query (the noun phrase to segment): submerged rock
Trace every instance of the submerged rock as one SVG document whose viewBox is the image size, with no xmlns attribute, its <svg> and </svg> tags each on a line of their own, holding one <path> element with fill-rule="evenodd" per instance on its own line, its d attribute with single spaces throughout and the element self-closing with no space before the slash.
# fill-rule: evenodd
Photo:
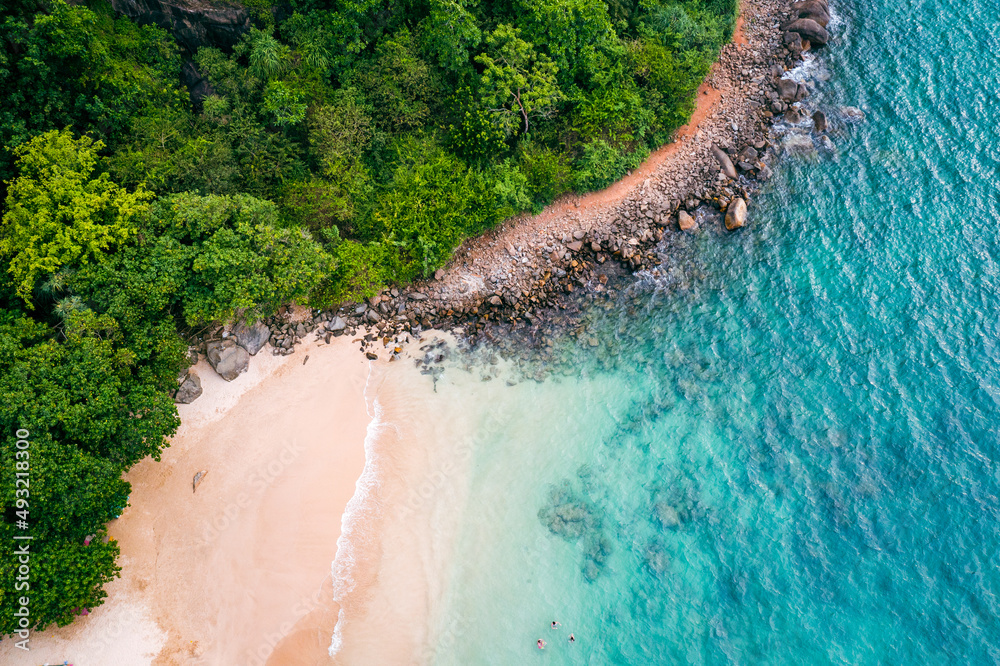
<svg viewBox="0 0 1000 666">
<path fill-rule="evenodd" d="M 207 343 L 206 354 L 209 362 L 219 375 L 227 381 L 232 381 L 240 374 L 247 370 L 249 361 L 249 353 L 243 348 L 239 346 L 232 340 L 227 339 Z"/>
<path fill-rule="evenodd" d="M 819 134 L 826 132 L 828 127 L 827 119 L 825 115 L 822 111 L 817 111 L 813 113 L 812 118 L 814 126 L 814 131 Z"/>
<path fill-rule="evenodd" d="M 840 113 L 845 120 L 852 121 L 863 121 L 866 117 L 866 113 L 857 107 L 845 106 L 840 108 Z"/>
<path fill-rule="evenodd" d="M 666 528 L 677 528 L 680 524 L 680 516 L 674 507 L 668 503 L 663 501 L 657 502 L 654 507 L 657 519 L 662 526 Z"/>
<path fill-rule="evenodd" d="M 805 155 L 815 152 L 815 148 L 812 139 L 809 135 L 797 132 L 793 132 L 786 135 L 782 141 L 782 147 L 787 153 Z"/>
<path fill-rule="evenodd" d="M 572 540 L 579 539 L 592 529 L 594 522 L 586 506 L 581 503 L 565 503 L 541 509 L 538 514 L 539 518 L 551 532 L 564 538 Z"/>
</svg>

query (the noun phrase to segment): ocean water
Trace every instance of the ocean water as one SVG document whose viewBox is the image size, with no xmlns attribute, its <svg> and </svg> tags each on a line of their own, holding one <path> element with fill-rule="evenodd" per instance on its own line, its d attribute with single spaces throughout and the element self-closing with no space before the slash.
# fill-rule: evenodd
<svg viewBox="0 0 1000 666">
<path fill-rule="evenodd" d="M 585 333 L 556 343 L 573 372 L 508 386 L 506 365 L 456 359 L 435 382 L 407 366 L 389 366 L 382 385 L 398 410 L 382 415 L 393 434 L 390 454 L 408 459 L 382 480 L 381 544 L 370 548 L 368 587 L 339 629 L 342 663 L 498 664 L 1000 664 L 1000 316 L 1000 4 L 995 0 L 840 0 L 834 3 L 836 40 L 809 67 L 829 74 L 808 102 L 828 112 L 835 150 L 780 159 L 773 179 L 750 205 L 750 226 L 732 235 L 711 224 L 691 236 L 675 237 L 663 267 L 640 277 L 609 309 L 596 308 L 581 320 Z M 386 635 L 401 642 L 392 658 L 375 659 Z M 867 118 L 849 123 L 837 110 L 844 105 L 862 108 Z"/>
</svg>

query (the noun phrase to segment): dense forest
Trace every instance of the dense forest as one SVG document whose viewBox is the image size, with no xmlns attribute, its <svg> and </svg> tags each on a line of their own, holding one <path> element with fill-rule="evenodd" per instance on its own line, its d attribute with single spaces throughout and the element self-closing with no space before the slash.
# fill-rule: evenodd
<svg viewBox="0 0 1000 666">
<path fill-rule="evenodd" d="M 116 543 L 106 539 L 106 524 L 125 508 L 130 488 L 122 473 L 145 456 L 157 457 L 179 423 L 172 396 L 187 359 L 182 333 L 211 323 L 263 317 L 290 301 L 324 307 L 370 295 L 382 286 L 423 277 L 445 262 L 461 240 L 524 210 L 537 210 L 564 192 L 601 189 L 632 168 L 690 117 L 697 87 L 735 26 L 735 0 L 251 0 L 252 25 L 230 50 L 206 46 L 189 53 L 163 29 L 130 21 L 102 1 L 6 0 L 0 7 L 0 202 L 0 424 L 0 503 L 0 635 L 16 631 L 20 596 L 30 597 L 30 627 L 69 623 L 80 610 L 101 604 L 104 585 L 118 574 Z M 19 578 L 14 535 L 31 535 L 30 579 Z M 183 86 L 185 68 L 206 81 L 196 92 Z"/>
</svg>

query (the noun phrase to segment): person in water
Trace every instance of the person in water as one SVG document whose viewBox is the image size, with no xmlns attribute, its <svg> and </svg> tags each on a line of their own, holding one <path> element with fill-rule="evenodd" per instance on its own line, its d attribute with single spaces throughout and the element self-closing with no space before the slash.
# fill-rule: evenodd
<svg viewBox="0 0 1000 666">
<path fill-rule="evenodd" d="M 568 639 L 570 643 L 574 643 L 575 641 L 575 637 L 573 633 L 570 633 Z"/>
<path fill-rule="evenodd" d="M 536 644 L 538 648 L 540 650 L 545 648 L 546 644 L 544 640 L 540 639 L 538 639 Z"/>
<path fill-rule="evenodd" d="M 562 625 L 556 621 L 552 621 L 551 623 L 551 627 L 552 629 L 556 629 L 560 627 Z"/>
</svg>

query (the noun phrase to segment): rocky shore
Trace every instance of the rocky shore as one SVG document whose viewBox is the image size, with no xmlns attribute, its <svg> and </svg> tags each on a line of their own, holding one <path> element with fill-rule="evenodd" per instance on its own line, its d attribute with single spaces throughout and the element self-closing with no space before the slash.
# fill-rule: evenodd
<svg viewBox="0 0 1000 666">
<path fill-rule="evenodd" d="M 721 224 L 731 233 L 748 224 L 747 204 L 771 174 L 770 166 L 781 154 L 833 149 L 827 131 L 831 122 L 823 110 L 807 108 L 812 83 L 796 80 L 787 73 L 802 62 L 803 54 L 828 42 L 830 14 L 827 0 L 743 0 L 735 39 L 724 48 L 699 92 L 699 108 L 691 125 L 679 131 L 676 140 L 656 153 L 635 172 L 603 192 L 565 196 L 537 216 L 521 215 L 461 245 L 447 267 L 437 271 L 432 279 L 401 289 L 394 287 L 362 303 L 345 305 L 332 312 L 290 307 L 270 319 L 251 326 L 219 327 L 192 336 L 191 360 L 203 353 L 221 376 L 231 381 L 246 369 L 250 357 L 270 341 L 272 354 L 292 354 L 297 343 L 314 334 L 328 342 L 334 336 L 351 335 L 371 360 L 382 354 L 396 359 L 403 346 L 428 329 L 459 329 L 470 346 L 482 340 L 501 341 L 514 331 L 530 345 L 540 345 L 562 323 L 572 327 L 570 316 L 595 298 L 613 298 L 635 273 L 662 264 L 671 235 L 701 233 L 705 224 Z M 201 395 L 198 377 L 184 373 L 176 400 L 187 403 Z M 857 120 L 862 111 L 849 108 L 836 112 L 844 122 Z M 423 362 L 433 363 L 433 351 Z M 779 121 L 784 131 L 774 132 Z"/>
</svg>

